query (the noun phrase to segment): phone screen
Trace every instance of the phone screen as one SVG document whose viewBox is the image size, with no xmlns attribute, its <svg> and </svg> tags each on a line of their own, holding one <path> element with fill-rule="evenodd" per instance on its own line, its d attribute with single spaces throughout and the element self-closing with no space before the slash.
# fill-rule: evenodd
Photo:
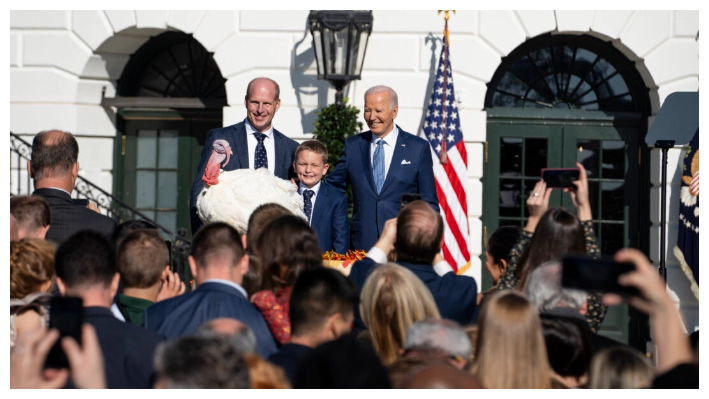
<svg viewBox="0 0 709 399">
<path fill-rule="evenodd" d="M 579 170 L 575 168 L 571 169 L 563 168 L 561 169 L 542 169 L 542 179 L 546 182 L 547 187 L 556 188 L 567 188 L 574 187 L 573 182 L 579 179 Z"/>
<path fill-rule="evenodd" d="M 623 296 L 636 295 L 640 295 L 636 288 L 632 287 L 621 286 L 618 282 L 618 277 L 623 274 L 634 271 L 636 269 L 634 264 L 627 262 L 619 263 L 609 259 L 594 259 L 588 256 L 566 256 L 563 260 L 561 285 L 566 288 L 580 289 L 587 291 L 595 291 L 619 294 Z"/>
<path fill-rule="evenodd" d="M 50 351 L 45 364 L 45 368 L 68 368 L 68 362 L 60 343 L 61 338 L 68 336 L 74 338 L 79 345 L 82 343 L 82 336 L 81 332 L 83 321 L 83 299 L 75 297 L 52 297 L 50 303 L 49 329 L 54 328 L 58 330 L 60 334 L 60 338 L 56 341 Z"/>
</svg>

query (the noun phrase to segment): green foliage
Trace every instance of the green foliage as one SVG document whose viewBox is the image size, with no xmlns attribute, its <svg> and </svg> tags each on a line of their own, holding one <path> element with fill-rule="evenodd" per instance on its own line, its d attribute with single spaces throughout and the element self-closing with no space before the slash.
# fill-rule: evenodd
<svg viewBox="0 0 709 399">
<path fill-rule="evenodd" d="M 330 164 L 329 171 L 334 171 L 344 147 L 344 143 L 347 138 L 362 132 L 363 124 L 357 120 L 359 110 L 355 107 L 347 104 L 348 98 L 343 98 L 343 105 L 332 104 L 322 109 L 316 114 L 318 117 L 314 124 L 314 139 L 320 141 L 328 149 L 328 163 Z M 353 209 L 353 199 L 351 189 L 349 186 L 346 193 L 348 198 L 348 220 L 351 220 Z"/>
<path fill-rule="evenodd" d="M 344 143 L 347 138 L 362 132 L 363 124 L 357 120 L 359 110 L 355 107 L 347 104 L 347 98 L 344 98 L 343 105 L 332 104 L 322 109 L 316 114 L 318 117 L 314 124 L 314 139 L 320 141 L 327 148 L 329 156 L 330 171 L 333 171 L 338 161 L 344 146 Z"/>
</svg>

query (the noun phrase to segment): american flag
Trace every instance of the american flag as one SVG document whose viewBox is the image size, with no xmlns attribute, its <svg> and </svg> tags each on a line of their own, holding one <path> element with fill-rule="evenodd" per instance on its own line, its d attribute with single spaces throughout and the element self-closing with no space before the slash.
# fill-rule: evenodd
<svg viewBox="0 0 709 399">
<path fill-rule="evenodd" d="M 456 272 L 462 272 L 470 266 L 470 238 L 467 214 L 467 153 L 460 126 L 460 121 L 454 91 L 452 73 L 447 38 L 443 38 L 443 45 L 435 82 L 421 131 L 419 136 L 428 140 L 430 144 L 433 158 L 433 167 L 441 215 L 445 224 L 442 251 L 442 255 Z"/>
</svg>

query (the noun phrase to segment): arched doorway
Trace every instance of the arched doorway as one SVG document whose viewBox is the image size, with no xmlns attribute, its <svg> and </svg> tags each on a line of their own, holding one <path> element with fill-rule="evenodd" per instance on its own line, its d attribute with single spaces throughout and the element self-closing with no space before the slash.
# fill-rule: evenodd
<svg viewBox="0 0 709 399">
<path fill-rule="evenodd" d="M 628 246 L 647 251 L 648 231 L 649 160 L 647 148 L 642 145 L 650 109 L 648 91 L 633 64 L 609 43 L 589 36 L 563 35 L 545 35 L 527 41 L 504 58 L 489 84 L 485 104 L 488 117 L 485 156 L 483 229 L 484 241 L 498 226 L 513 225 L 523 227 L 528 216 L 525 201 L 540 176 L 541 168 L 575 167 L 576 162 L 582 163 L 587 170 L 595 230 L 603 255 L 611 255 L 621 248 Z M 634 329 L 629 327 L 627 305 L 609 309 L 601 333 L 627 343 Z M 562 206 L 573 209 L 570 196 L 556 189 L 552 194 L 550 206 Z M 491 283 L 488 275 L 483 272 L 483 287 L 489 287 Z"/>
<path fill-rule="evenodd" d="M 117 98 L 105 102 L 118 108 L 118 131 L 115 155 L 115 193 L 126 202 L 168 229 L 174 231 L 183 227 L 189 236 L 189 207 L 190 189 L 207 133 L 213 128 L 220 127 L 223 119 L 222 108 L 227 105 L 225 81 L 211 54 L 190 35 L 179 32 L 167 32 L 152 38 L 132 55 L 118 81 Z"/>
</svg>

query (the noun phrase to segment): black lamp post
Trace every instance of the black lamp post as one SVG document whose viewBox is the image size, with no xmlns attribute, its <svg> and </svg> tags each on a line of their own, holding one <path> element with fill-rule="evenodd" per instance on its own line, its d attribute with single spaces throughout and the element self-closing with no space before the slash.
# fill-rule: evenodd
<svg viewBox="0 0 709 399">
<path fill-rule="evenodd" d="M 373 18 L 372 11 L 338 10 L 311 10 L 309 17 L 310 30 L 313 37 L 313 45 L 318 71 L 318 79 L 328 80 L 337 89 L 336 100 L 337 105 L 343 103 L 342 89 L 352 80 L 360 80 L 368 38 L 371 34 Z"/>
</svg>

